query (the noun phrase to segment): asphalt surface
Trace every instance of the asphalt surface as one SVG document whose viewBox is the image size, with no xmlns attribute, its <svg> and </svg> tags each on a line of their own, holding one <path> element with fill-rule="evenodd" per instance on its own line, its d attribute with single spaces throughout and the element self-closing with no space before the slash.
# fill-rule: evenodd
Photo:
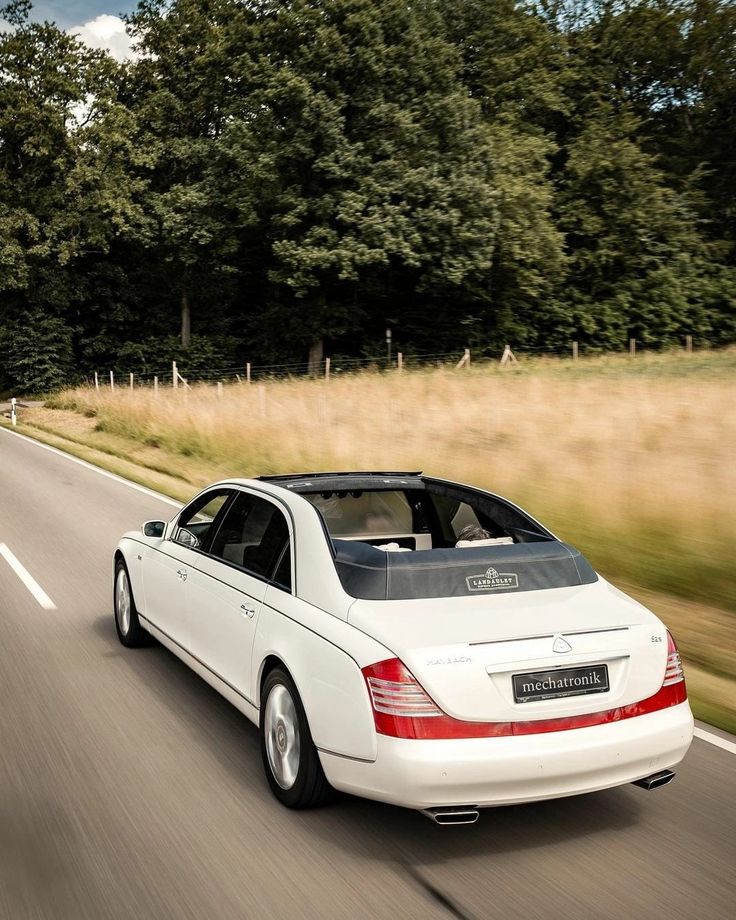
<svg viewBox="0 0 736 920">
<path fill-rule="evenodd" d="M 263 775 L 255 727 L 162 646 L 127 651 L 117 642 L 111 611 L 111 556 L 119 535 L 148 519 L 174 516 L 173 506 L 4 431 L 0 431 L 0 537 L 57 607 L 44 610 L 6 561 L 0 557 L 0 918 L 94 918 L 363 918 L 620 918 L 733 918 L 736 914 L 736 755 L 696 739 L 673 784 L 651 793 L 631 786 L 587 796 L 484 812 L 475 827 L 440 828 L 416 813 L 347 797 L 323 811 L 291 813 L 272 799 Z"/>
</svg>

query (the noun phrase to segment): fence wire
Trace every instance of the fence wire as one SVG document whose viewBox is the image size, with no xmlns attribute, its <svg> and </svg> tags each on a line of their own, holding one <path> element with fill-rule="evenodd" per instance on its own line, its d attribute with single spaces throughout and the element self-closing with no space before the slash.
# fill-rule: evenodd
<svg viewBox="0 0 736 920">
<path fill-rule="evenodd" d="M 307 361 L 284 363 L 234 365 L 226 367 L 182 370 L 178 368 L 176 385 L 251 383 L 310 377 L 328 377 L 364 371 L 384 372 L 437 367 L 455 367 L 515 363 L 525 358 L 573 359 L 602 355 L 618 356 L 660 351 L 662 349 L 631 340 L 619 349 L 603 349 L 581 343 L 572 343 L 549 346 L 508 345 L 501 351 L 484 348 L 460 352 L 413 353 L 366 357 L 332 356 L 316 365 Z M 87 385 L 110 388 L 173 386 L 175 365 L 169 364 L 146 369 L 140 372 L 99 371 L 87 377 Z M 692 351 L 692 336 L 685 339 L 685 351 Z"/>
</svg>

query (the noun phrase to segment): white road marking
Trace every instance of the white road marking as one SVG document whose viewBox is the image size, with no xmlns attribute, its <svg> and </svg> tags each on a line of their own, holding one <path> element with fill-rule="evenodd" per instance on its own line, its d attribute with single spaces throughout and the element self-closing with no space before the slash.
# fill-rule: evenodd
<svg viewBox="0 0 736 920">
<path fill-rule="evenodd" d="M 50 598 L 43 590 L 22 564 L 12 552 L 5 543 L 0 543 L 0 554 L 8 563 L 12 569 L 42 608 L 49 610 L 56 610 L 56 606 Z"/>
<path fill-rule="evenodd" d="M 51 452 L 67 460 L 75 463 L 108 478 L 123 484 L 135 490 L 159 500 L 177 508 L 183 507 L 181 503 L 174 500 L 169 497 L 103 469 L 54 447 L 42 443 L 32 438 L 10 430 L 0 425 L 0 431 L 4 431 L 14 437 L 20 438 L 36 446 Z"/>
<path fill-rule="evenodd" d="M 712 733 L 696 727 L 694 730 L 694 735 L 701 740 L 705 741 L 731 753 L 736 755 L 736 744 Z"/>
</svg>

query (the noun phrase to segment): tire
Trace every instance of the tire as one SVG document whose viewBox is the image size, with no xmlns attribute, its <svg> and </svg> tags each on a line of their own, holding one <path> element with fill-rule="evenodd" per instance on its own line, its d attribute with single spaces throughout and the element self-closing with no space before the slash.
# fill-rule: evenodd
<svg viewBox="0 0 736 920">
<path fill-rule="evenodd" d="M 261 697 L 260 728 L 261 748 L 264 770 L 274 796 L 285 806 L 294 809 L 307 809 L 321 806 L 333 798 L 334 793 L 325 776 L 311 734 L 302 702 L 292 679 L 286 671 L 276 667 L 269 672 L 264 682 Z"/>
<path fill-rule="evenodd" d="M 118 637 L 122 645 L 129 648 L 145 646 L 150 643 L 150 636 L 141 626 L 134 600 L 129 576 L 126 565 L 122 558 L 117 558 L 115 566 L 115 573 L 113 593 L 113 601 L 115 625 Z"/>
</svg>

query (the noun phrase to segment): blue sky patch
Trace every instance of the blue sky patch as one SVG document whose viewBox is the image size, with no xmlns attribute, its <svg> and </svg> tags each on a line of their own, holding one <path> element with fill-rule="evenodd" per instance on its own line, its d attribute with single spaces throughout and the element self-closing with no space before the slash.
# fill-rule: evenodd
<svg viewBox="0 0 736 920">
<path fill-rule="evenodd" d="M 118 15 L 131 12 L 137 5 L 136 0 L 34 0 L 31 18 L 35 20 L 47 20 L 52 21 L 62 28 L 83 24 L 103 14 Z"/>
</svg>

